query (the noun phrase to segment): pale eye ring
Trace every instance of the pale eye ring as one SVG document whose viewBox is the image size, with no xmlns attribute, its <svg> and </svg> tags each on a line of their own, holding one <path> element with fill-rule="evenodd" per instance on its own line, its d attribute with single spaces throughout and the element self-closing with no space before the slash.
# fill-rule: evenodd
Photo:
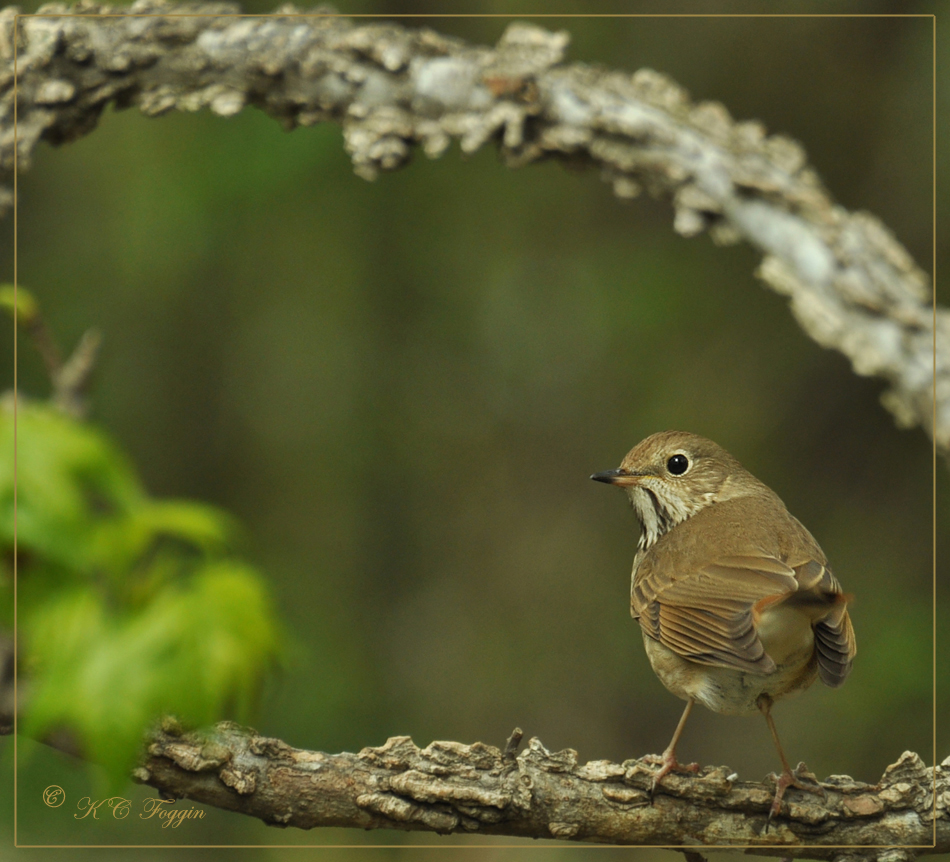
<svg viewBox="0 0 950 862">
<path fill-rule="evenodd" d="M 690 462 L 686 455 L 678 453 L 670 457 L 666 466 L 669 473 L 675 476 L 680 476 L 687 472 L 690 466 Z"/>
</svg>

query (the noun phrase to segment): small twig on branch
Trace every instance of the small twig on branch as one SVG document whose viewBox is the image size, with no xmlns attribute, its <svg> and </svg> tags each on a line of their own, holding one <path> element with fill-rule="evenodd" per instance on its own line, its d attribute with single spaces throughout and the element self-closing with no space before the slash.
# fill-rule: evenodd
<svg viewBox="0 0 950 862">
<path fill-rule="evenodd" d="M 504 759 L 508 761 L 513 761 L 516 759 L 517 751 L 523 737 L 523 731 L 519 728 L 515 728 L 507 741 L 503 755 Z"/>
<path fill-rule="evenodd" d="M 642 188 L 673 200 L 675 230 L 688 237 L 707 230 L 719 244 L 747 240 L 765 255 L 757 273 L 773 289 L 788 296 L 795 317 L 815 342 L 846 354 L 857 374 L 884 378 L 890 385 L 882 400 L 901 426 L 922 425 L 944 453 L 950 453 L 950 311 L 933 308 L 929 279 L 882 223 L 868 213 L 847 211 L 832 200 L 796 142 L 779 135 L 767 136 L 760 122 L 736 122 L 719 102 L 692 103 L 676 82 L 647 68 L 632 74 L 564 62 L 569 36 L 522 24 L 511 25 L 494 48 L 473 46 L 427 29 L 411 30 L 389 23 L 355 24 L 322 10 L 303 16 L 292 6 L 281 7 L 279 17 L 241 18 L 237 6 L 224 3 L 171 4 L 165 0 L 139 0 L 129 10 L 82 0 L 73 7 L 49 3 L 35 16 L 19 16 L 14 6 L 0 12 L 0 211 L 12 203 L 14 32 L 18 79 L 17 168 L 26 169 L 38 140 L 61 144 L 91 132 L 106 105 L 136 106 L 148 116 L 205 108 L 229 117 L 250 103 L 278 119 L 287 128 L 327 121 L 340 122 L 357 173 L 365 178 L 405 165 L 417 145 L 430 157 L 440 156 L 455 139 L 467 154 L 494 140 L 511 167 L 549 158 L 597 166 L 620 198 L 634 197 Z"/>
<path fill-rule="evenodd" d="M 99 332 L 94 329 L 87 330 L 69 357 L 64 361 L 57 341 L 42 312 L 38 302 L 31 292 L 22 287 L 18 290 L 12 285 L 2 285 L 0 289 L 0 305 L 8 311 L 27 335 L 43 361 L 52 385 L 52 403 L 62 411 L 77 418 L 83 418 L 88 410 L 87 392 L 95 367 L 101 340 Z"/>
<path fill-rule="evenodd" d="M 90 329 L 85 332 L 71 355 L 52 375 L 53 389 L 53 403 L 63 411 L 77 418 L 83 418 L 88 410 L 87 394 L 92 375 L 95 369 L 102 337 L 97 329 Z"/>
<path fill-rule="evenodd" d="M 834 775 L 822 783 L 825 799 L 790 789 L 781 813 L 765 831 L 774 786 L 732 780 L 728 767 L 706 767 L 696 775 L 669 775 L 651 805 L 650 788 L 654 768 L 639 760 L 579 764 L 575 750 L 548 752 L 536 738 L 513 761 L 497 748 L 480 743 L 434 742 L 421 751 L 408 737 L 392 737 L 381 747 L 334 755 L 298 749 L 225 721 L 206 734 L 184 733 L 174 720 L 168 720 L 147 741 L 147 755 L 135 778 L 170 795 L 253 816 L 274 825 L 307 829 L 323 826 L 517 836 L 625 845 L 750 846 L 755 853 L 827 860 L 840 859 L 840 845 L 858 845 L 857 855 L 879 858 L 868 845 L 917 846 L 917 853 L 950 852 L 950 757 L 936 770 L 937 842 L 934 848 L 934 772 L 915 754 L 906 751 L 875 786 Z"/>
</svg>

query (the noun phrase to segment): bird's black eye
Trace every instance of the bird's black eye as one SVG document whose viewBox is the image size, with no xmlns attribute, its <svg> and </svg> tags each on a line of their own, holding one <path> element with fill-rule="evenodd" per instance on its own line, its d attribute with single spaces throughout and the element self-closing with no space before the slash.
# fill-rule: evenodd
<svg viewBox="0 0 950 862">
<path fill-rule="evenodd" d="M 675 454 L 667 461 L 667 470 L 673 475 L 681 475 L 685 473 L 690 466 L 688 458 L 682 454 Z"/>
</svg>

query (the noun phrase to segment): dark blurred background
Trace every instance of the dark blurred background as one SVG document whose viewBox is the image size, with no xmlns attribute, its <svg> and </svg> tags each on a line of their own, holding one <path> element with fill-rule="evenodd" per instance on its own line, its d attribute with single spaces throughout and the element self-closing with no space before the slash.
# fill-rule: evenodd
<svg viewBox="0 0 950 862">
<path fill-rule="evenodd" d="M 581 759 L 621 760 L 665 748 L 683 706 L 653 676 L 628 609 L 629 573 L 639 531 L 622 493 L 587 480 L 653 431 L 680 427 L 714 438 L 778 493 L 818 539 L 849 593 L 859 649 L 853 675 L 838 692 L 817 686 L 774 711 L 787 754 L 822 776 L 841 772 L 872 782 L 907 748 L 933 760 L 933 479 L 930 441 L 921 430 L 899 431 L 878 402 L 883 383 L 855 376 L 845 359 L 810 342 L 780 299 L 754 278 L 755 252 L 673 234 L 670 204 L 643 199 L 622 205 L 594 172 L 572 173 L 553 163 L 508 171 L 489 148 L 465 160 L 454 150 L 369 183 L 354 177 L 335 125 L 282 132 L 277 123 L 250 108 L 234 118 L 107 112 L 95 133 L 57 150 L 43 144 L 20 183 L 19 282 L 35 291 L 65 346 L 93 325 L 105 335 L 92 416 L 127 448 L 153 494 L 199 498 L 229 508 L 246 524 L 248 555 L 267 573 L 296 643 L 289 669 L 268 687 L 255 726 L 300 747 L 354 751 L 398 734 L 501 745 L 516 725 L 551 749 L 576 748 Z M 933 267 L 933 24 L 931 18 L 564 18 L 535 22 L 572 33 L 571 61 L 665 71 L 692 93 L 800 141 L 837 201 L 879 215 L 927 272 Z M 457 844 L 465 839 L 395 833 L 277 831 L 219 811 L 170 835 L 148 827 L 78 824 L 22 801 L 20 843 Z M 679 748 L 682 758 L 729 766 L 755 781 L 779 766 L 764 720 L 720 716 L 696 709 Z M 676 12 L 934 12 L 935 4 L 907 2 L 788 3 L 681 3 Z M 19 788 L 24 801 L 59 776 L 83 773 L 61 756 L 23 743 Z M 505 19 L 441 17 L 409 22 L 486 44 L 499 39 Z M 346 13 L 438 12 L 444 2 L 339 2 Z M 19 386 L 37 397 L 49 391 L 40 363 L 21 339 Z M 12 280 L 13 222 L 4 221 L 0 279 Z M 940 463 L 937 531 L 946 532 L 946 465 Z M 12 333 L 4 329 L 3 379 L 13 380 Z M 946 709 L 938 713 L 938 761 L 948 754 Z M 504 4 L 475 0 L 466 12 L 501 13 Z M 494 848 L 478 859 L 514 859 L 520 851 Z M 667 12 L 666 4 L 642 2 L 622 11 Z M 586 857 L 590 849 L 549 849 L 564 860 Z M 610 11 L 576 0 L 559 12 Z M 9 744 L 0 751 L 5 781 L 13 769 Z M 518 12 L 548 11 L 542 0 L 528 0 Z M 945 235 L 937 247 L 937 271 L 948 255 Z M 254 0 L 245 11 L 272 12 L 265 0 Z"/>
</svg>

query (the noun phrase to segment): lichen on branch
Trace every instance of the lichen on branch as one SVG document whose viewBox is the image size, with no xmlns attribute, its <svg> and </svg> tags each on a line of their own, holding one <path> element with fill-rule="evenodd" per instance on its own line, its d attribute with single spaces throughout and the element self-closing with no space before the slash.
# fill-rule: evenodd
<svg viewBox="0 0 950 862">
<path fill-rule="evenodd" d="M 549 157 L 598 168 L 620 198 L 634 197 L 644 189 L 672 200 L 675 230 L 688 237 L 707 230 L 719 244 L 746 240 L 764 254 L 757 274 L 775 291 L 788 296 L 792 312 L 811 339 L 848 356 L 856 373 L 883 378 L 890 385 L 881 399 L 901 426 L 922 425 L 945 454 L 950 452 L 950 311 L 933 307 L 930 281 L 888 229 L 874 215 L 844 210 L 826 191 L 799 144 L 781 135 L 768 136 L 759 121 L 735 121 L 721 103 L 694 103 L 675 81 L 648 68 L 629 73 L 565 61 L 569 35 L 515 22 L 493 47 L 471 45 L 428 28 L 412 29 L 389 23 L 358 23 L 319 9 L 306 13 L 285 5 L 272 16 L 242 17 L 234 4 L 140 0 L 127 9 L 87 2 L 45 5 L 36 15 L 18 17 L 14 6 L 0 12 L 0 210 L 11 205 L 14 156 L 23 171 L 40 139 L 59 145 L 92 131 L 105 106 L 136 107 L 148 116 L 207 108 L 225 118 L 252 104 L 288 127 L 338 122 L 357 174 L 368 179 L 406 164 L 416 148 L 436 158 L 455 140 L 467 154 L 493 141 L 512 168 Z M 14 55 L 16 59 L 17 123 L 14 133 Z"/>
<path fill-rule="evenodd" d="M 705 767 L 697 775 L 670 774 L 651 803 L 650 788 L 655 767 L 642 760 L 579 762 L 576 751 L 549 752 L 536 737 L 518 754 L 519 729 L 504 750 L 481 743 L 434 742 L 420 750 L 408 736 L 390 738 L 383 746 L 334 755 L 299 749 L 226 721 L 205 733 L 187 733 L 171 718 L 149 736 L 146 757 L 134 777 L 164 793 L 256 817 L 270 824 L 307 829 L 324 826 L 530 837 L 621 845 L 692 845 L 745 846 L 760 854 L 781 847 L 781 855 L 813 859 L 836 859 L 840 845 L 892 845 L 909 854 L 950 851 L 950 757 L 934 771 L 915 754 L 906 751 L 875 786 L 834 775 L 820 783 L 825 797 L 790 789 L 780 815 L 766 828 L 774 784 L 740 781 L 727 766 Z M 857 849 L 851 855 L 877 859 L 878 851 Z M 933 849 L 935 799 L 937 844 Z"/>
</svg>

